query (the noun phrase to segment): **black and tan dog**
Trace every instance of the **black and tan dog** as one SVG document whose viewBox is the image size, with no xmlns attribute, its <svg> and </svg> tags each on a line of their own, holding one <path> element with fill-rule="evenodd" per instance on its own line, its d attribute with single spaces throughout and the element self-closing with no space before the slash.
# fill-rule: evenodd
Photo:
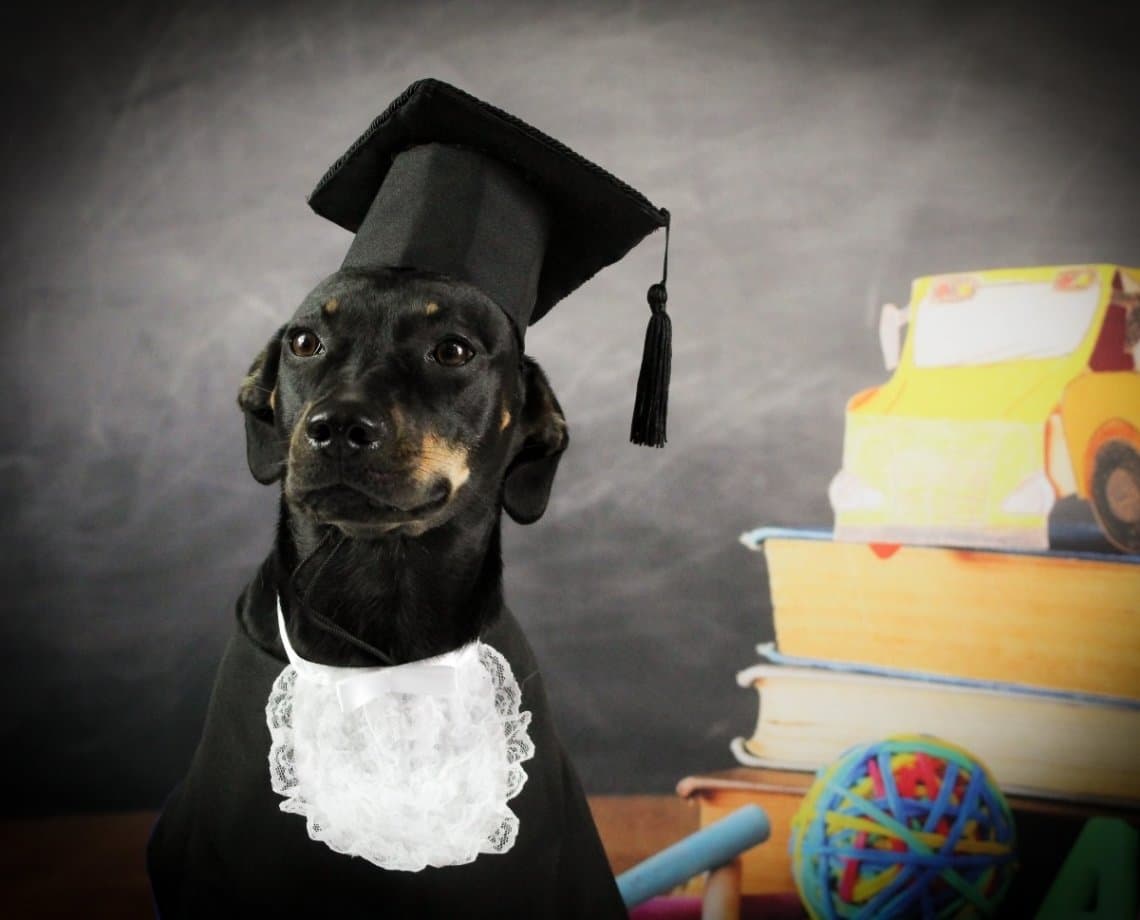
<svg viewBox="0 0 1140 920">
<path fill-rule="evenodd" d="M 402 93 L 329 169 L 308 200 L 315 211 L 355 234 L 340 269 L 315 289 L 257 357 L 240 392 L 250 468 L 258 482 L 282 484 L 276 545 L 237 603 L 237 627 L 220 666 L 201 742 L 186 778 L 172 795 L 149 843 L 148 866 L 161 917 L 389 917 L 604 918 L 626 916 L 580 785 L 554 730 L 534 656 L 501 595 L 500 512 L 524 524 L 541 518 L 568 438 L 563 414 L 540 367 L 524 354 L 525 330 L 601 269 L 615 262 L 670 218 L 634 189 L 549 136 L 448 84 L 422 79 Z M 671 350 L 664 276 L 649 292 L 651 314 L 630 435 L 635 443 L 663 446 Z"/>
<path fill-rule="evenodd" d="M 251 472 L 260 483 L 283 482 L 276 546 L 238 602 L 236 630 L 221 665 L 200 746 L 188 775 L 169 800 L 149 845 L 148 866 L 161 917 L 245 916 L 591 918 L 626 916 L 579 783 L 555 733 L 535 660 L 515 619 L 502 603 L 499 509 L 526 524 L 542 516 L 568 435 L 562 412 L 539 365 L 522 354 L 511 324 L 500 309 L 472 285 L 415 273 L 341 271 L 322 282 L 258 355 L 240 391 Z M 411 872 L 387 871 L 309 839 L 303 818 L 282 812 L 268 781 L 266 699 L 286 660 L 276 621 L 279 596 L 292 645 L 304 659 L 341 665 L 377 665 L 376 653 L 395 663 L 431 657 L 482 637 L 506 658 L 518 678 L 536 752 L 523 790 L 510 803 L 520 822 L 517 840 L 508 853 L 483 855 L 469 864 Z M 315 553 L 324 563 L 318 576 L 297 569 Z"/>
</svg>

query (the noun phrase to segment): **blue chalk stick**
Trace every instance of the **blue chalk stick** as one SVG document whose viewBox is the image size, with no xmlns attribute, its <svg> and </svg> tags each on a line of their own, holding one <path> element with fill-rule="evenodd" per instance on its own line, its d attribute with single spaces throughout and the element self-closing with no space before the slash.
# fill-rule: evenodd
<svg viewBox="0 0 1140 920">
<path fill-rule="evenodd" d="M 771 831 L 768 817 L 760 807 L 751 803 L 649 858 L 618 877 L 617 884 L 626 907 L 633 907 L 657 895 L 665 893 L 700 873 L 722 866 L 744 851 L 767 840 Z"/>
</svg>

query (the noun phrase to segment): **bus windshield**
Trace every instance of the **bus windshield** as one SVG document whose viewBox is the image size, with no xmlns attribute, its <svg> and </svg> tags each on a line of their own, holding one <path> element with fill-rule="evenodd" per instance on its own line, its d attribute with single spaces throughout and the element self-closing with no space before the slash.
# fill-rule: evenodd
<svg viewBox="0 0 1140 920">
<path fill-rule="evenodd" d="M 917 308 L 913 337 L 914 365 L 921 367 L 987 364 L 1015 360 L 1054 357 L 1072 353 L 1086 337 L 1100 299 L 1100 286 L 1096 281 L 1079 289 L 1059 290 L 1051 283 L 1029 283 L 1023 282 L 972 286 L 962 295 L 950 300 L 938 297 L 938 286 L 933 286 Z"/>
</svg>

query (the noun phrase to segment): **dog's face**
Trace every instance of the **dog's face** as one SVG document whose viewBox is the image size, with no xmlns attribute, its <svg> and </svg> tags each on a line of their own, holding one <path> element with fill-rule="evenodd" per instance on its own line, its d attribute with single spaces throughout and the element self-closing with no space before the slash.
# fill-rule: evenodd
<svg viewBox="0 0 1140 920">
<path fill-rule="evenodd" d="M 526 524 L 542 516 L 558 461 L 568 442 L 562 410 L 537 364 L 521 355 L 514 330 L 504 313 L 472 285 L 415 274 L 338 272 L 317 286 L 254 361 L 237 399 L 246 416 L 247 450 L 252 475 L 264 484 L 283 478 L 284 495 L 291 508 L 360 539 L 396 532 L 417 536 L 473 506 L 495 509 L 499 501 L 516 520 Z"/>
</svg>

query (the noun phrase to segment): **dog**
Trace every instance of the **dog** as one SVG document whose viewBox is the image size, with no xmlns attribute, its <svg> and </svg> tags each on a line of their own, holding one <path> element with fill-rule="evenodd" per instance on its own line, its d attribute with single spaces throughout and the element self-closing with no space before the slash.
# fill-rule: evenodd
<svg viewBox="0 0 1140 920">
<path fill-rule="evenodd" d="M 424 271 L 341 269 L 317 285 L 255 358 L 237 397 L 245 422 L 249 470 L 258 482 L 280 486 L 279 518 L 273 548 L 237 602 L 235 630 L 220 664 L 201 740 L 187 775 L 170 796 L 148 844 L 147 861 L 157 911 L 164 920 L 186 917 L 399 917 L 602 918 L 627 916 L 581 786 L 555 731 L 537 664 L 518 623 L 502 601 L 500 512 L 525 525 L 542 517 L 568 436 L 564 415 L 544 371 L 523 351 L 518 333 L 501 309 L 474 285 Z M 410 869 L 386 868 L 314 837 L 313 821 L 288 810 L 271 782 L 274 716 L 266 708 L 291 660 L 373 671 L 444 656 L 485 642 L 508 663 L 520 692 L 518 724 L 526 729 L 525 781 L 509 803 L 517 835 L 505 852 L 483 852 L 465 863 Z M 378 719 L 405 697 L 388 692 L 369 704 Z"/>
</svg>

